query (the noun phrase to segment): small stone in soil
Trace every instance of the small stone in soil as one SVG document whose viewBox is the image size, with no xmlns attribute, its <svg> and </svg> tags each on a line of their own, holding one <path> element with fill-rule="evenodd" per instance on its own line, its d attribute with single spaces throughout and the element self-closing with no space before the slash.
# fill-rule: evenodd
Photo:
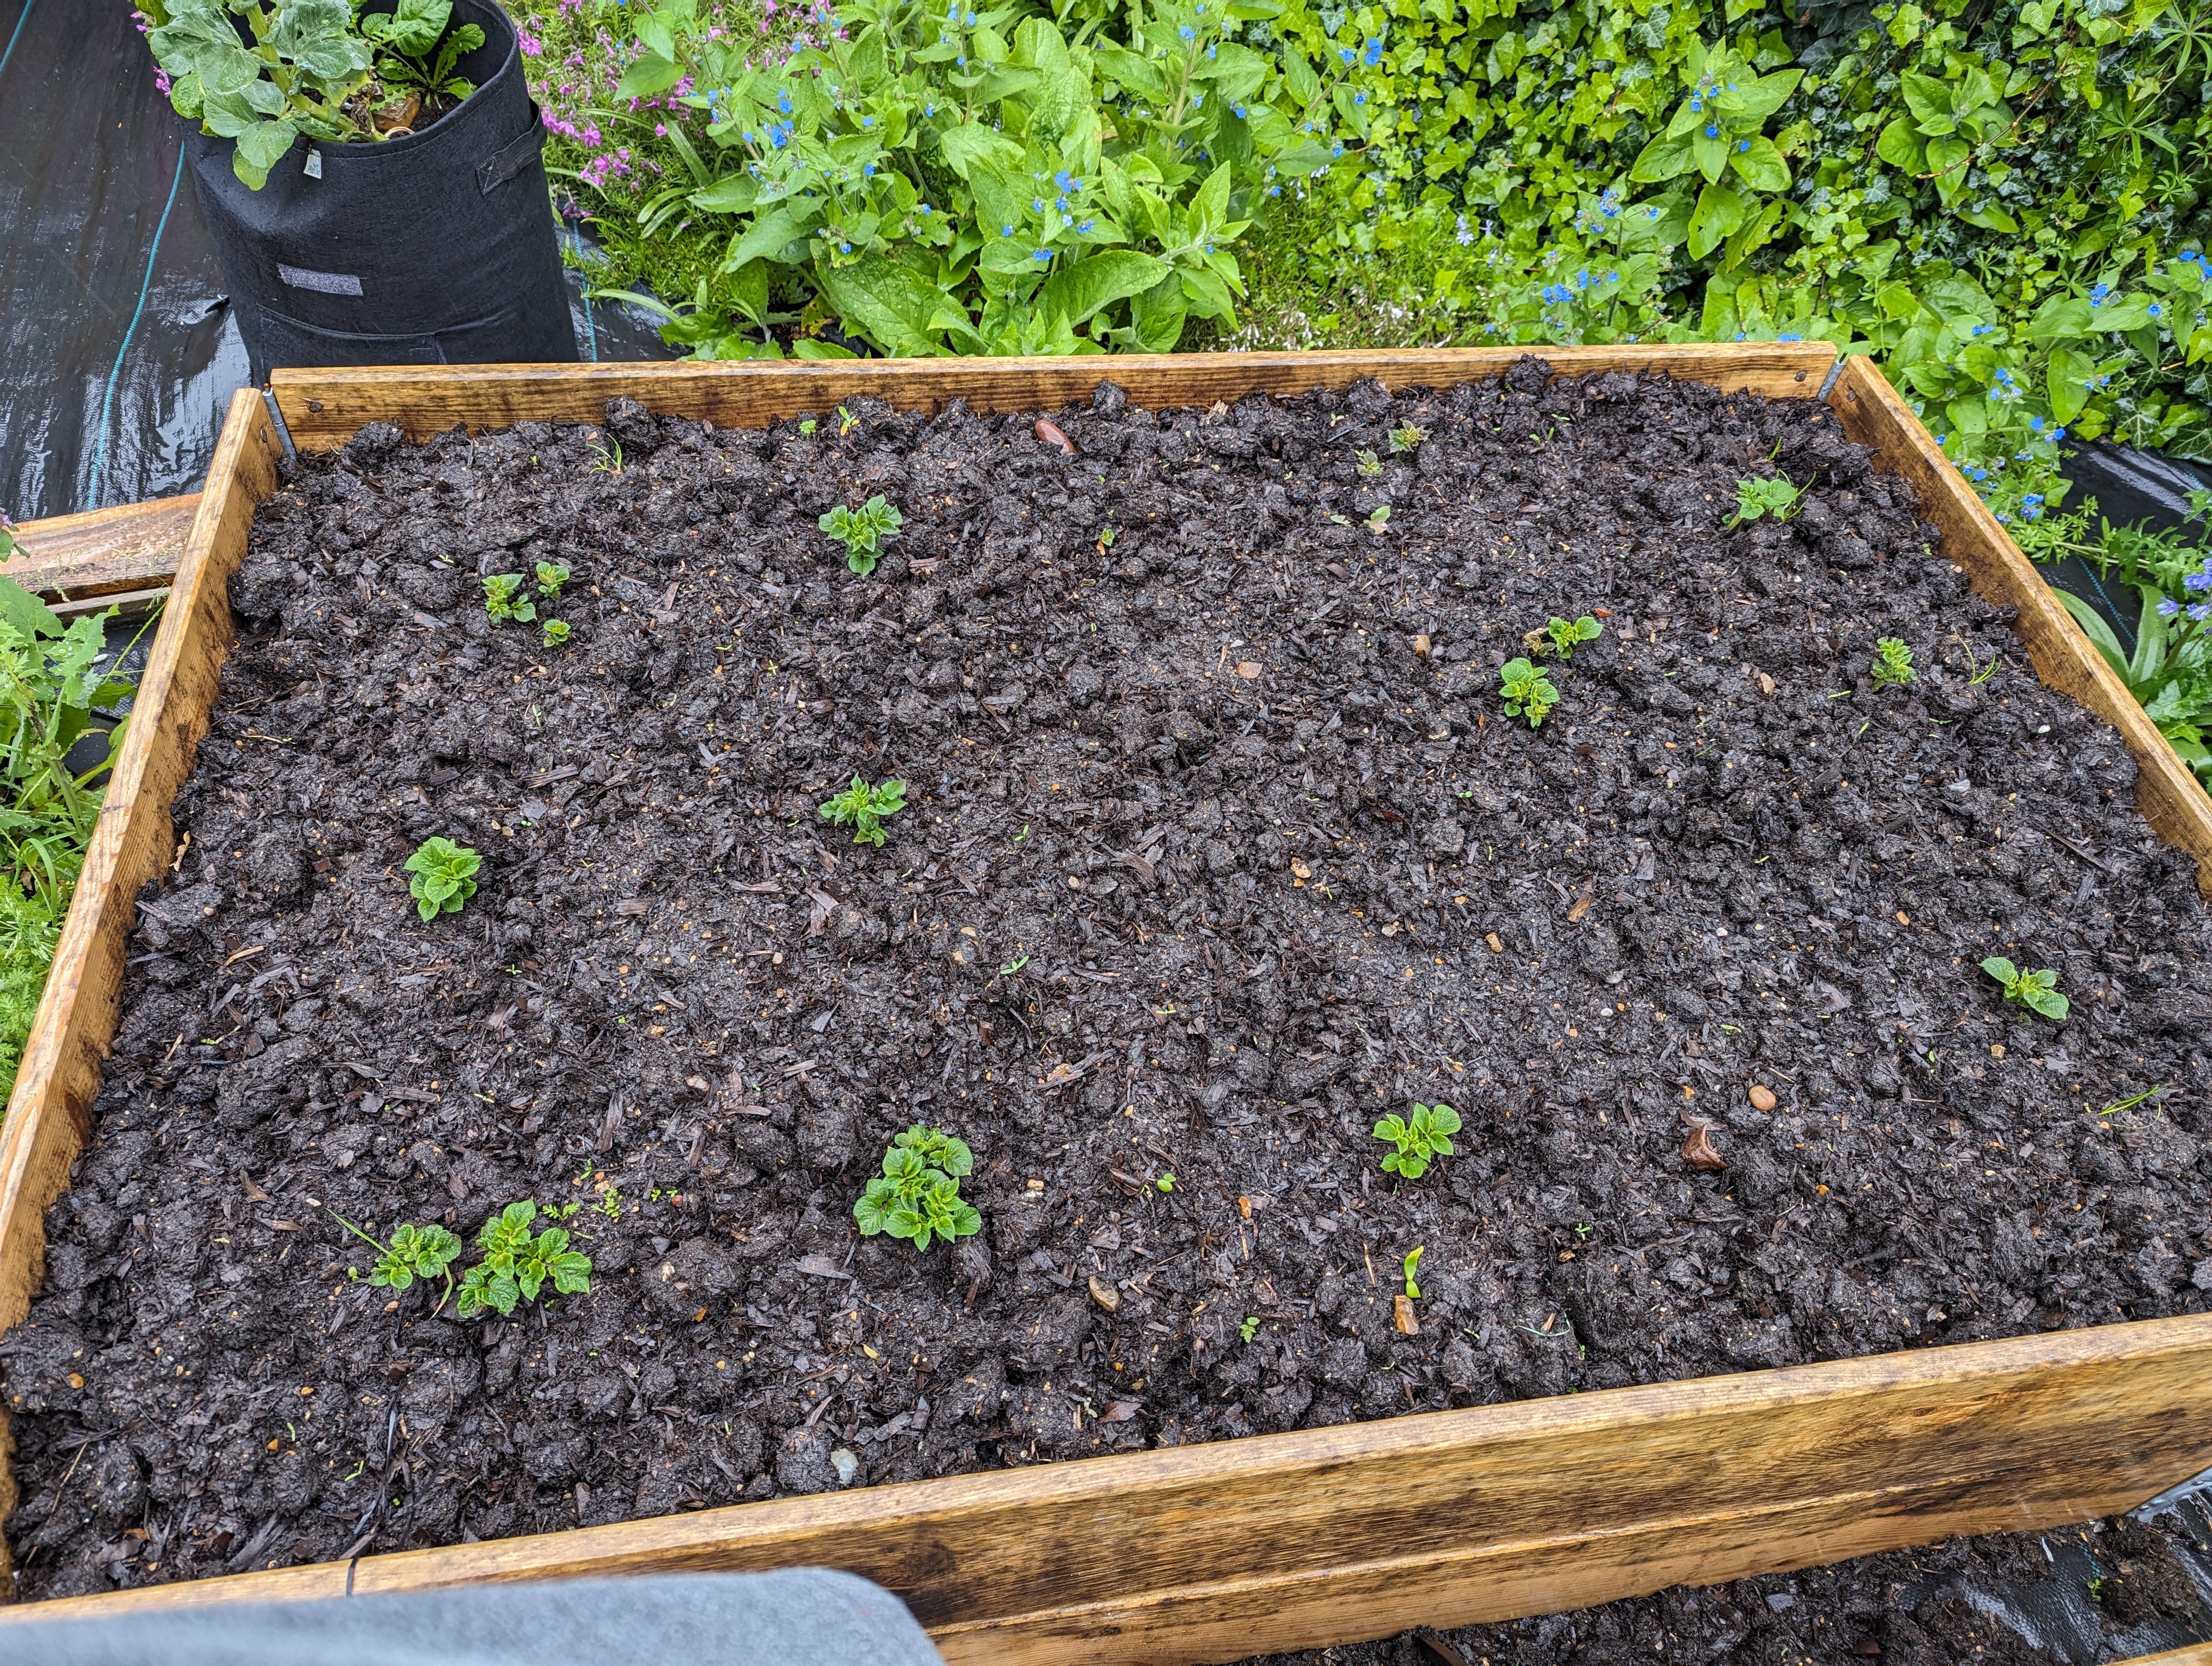
<svg viewBox="0 0 2212 1666">
<path fill-rule="evenodd" d="M 1777 1097 L 1772 1091 L 1763 1085 L 1754 1084 L 1749 1088 L 1747 1096 L 1749 1102 L 1755 1110 L 1763 1112 L 1771 1112 L 1778 1104 Z"/>
</svg>

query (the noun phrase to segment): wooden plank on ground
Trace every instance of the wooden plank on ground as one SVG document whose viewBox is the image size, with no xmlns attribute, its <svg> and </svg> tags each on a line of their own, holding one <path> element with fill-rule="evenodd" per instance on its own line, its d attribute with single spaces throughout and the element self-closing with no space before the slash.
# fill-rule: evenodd
<svg viewBox="0 0 2212 1666">
<path fill-rule="evenodd" d="M 177 569 L 197 514 L 201 495 L 197 493 L 24 523 L 14 528 L 16 552 L 0 566 L 0 574 L 51 600 L 77 600 L 166 587 Z"/>
<path fill-rule="evenodd" d="M 873 1578 L 906 1599 L 955 1666 L 1170 1666 L 1389 1635 L 1419 1622 L 1448 1626 L 1572 1608 L 1685 1584 L 1711 1584 L 1965 1534 L 2038 1529 L 2125 1510 L 2212 1464 L 2212 1316 L 2196 1316 L 1669 1384 L 1613 1390 L 753 1505 L 610 1527 L 366 1558 L 351 1566 L 354 1594 L 559 1577 L 829 1565 Z M 327 1595 L 343 1571 L 317 1567 L 161 1587 L 15 1610 L 23 1618 Z"/>
<path fill-rule="evenodd" d="M 173 836 L 168 809 L 207 727 L 218 672 L 232 635 L 224 585 L 244 554 L 256 505 L 274 489 L 278 447 L 264 404 L 248 389 L 235 395 L 196 508 L 172 593 L 137 690 L 136 715 L 125 732 L 0 1131 L 0 1332 L 22 1319 L 44 1274 L 44 1214 L 67 1184 L 70 1167 L 87 1136 L 101 1068 L 115 1031 L 127 939 L 139 889 L 167 861 Z M 15 1506 L 13 1476 L 0 1462 L 0 1520 Z M 6 1574 L 4 1543 L 0 1543 L 0 1578 Z M 9 1450 L 0 1422 L 0 1461 Z"/>
<path fill-rule="evenodd" d="M 2137 805 L 2160 837 L 2197 860 L 2199 891 L 2212 897 L 2212 800 L 1990 509 L 1942 454 L 1919 419 L 1869 360 L 1856 356 L 1848 362 L 1829 398 L 1850 438 L 1877 449 L 1881 465 L 1899 474 L 1915 488 L 1924 513 L 1943 532 L 1943 552 L 1965 569 L 1975 591 L 1990 603 L 2016 610 L 2014 625 L 2041 681 L 2097 714 L 2118 731 L 2139 767 Z"/>
<path fill-rule="evenodd" d="M 1395 390 L 1495 376 L 1532 350 L 1476 348 L 1360 351 L 752 362 L 419 367 L 275 371 L 271 388 L 296 447 L 312 452 L 337 447 L 370 421 L 394 422 L 415 441 L 464 424 L 478 430 L 531 420 L 599 423 L 609 398 L 628 396 L 657 412 L 746 428 L 806 413 L 826 416 L 841 402 L 874 396 L 901 410 L 939 410 L 957 397 L 975 411 L 1054 410 L 1112 380 L 1140 405 L 1205 406 L 1261 391 L 1286 397 L 1376 376 Z M 1540 351 L 1562 375 L 1644 370 L 1775 397 L 1812 396 L 1836 356 L 1827 343 L 1550 348 Z"/>
</svg>

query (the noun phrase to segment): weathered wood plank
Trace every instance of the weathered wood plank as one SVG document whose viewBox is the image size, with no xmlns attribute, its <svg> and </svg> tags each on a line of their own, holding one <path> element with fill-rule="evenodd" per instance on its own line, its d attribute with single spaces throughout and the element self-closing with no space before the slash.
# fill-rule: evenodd
<svg viewBox="0 0 2212 1666">
<path fill-rule="evenodd" d="M 44 1274 L 44 1213 L 67 1185 L 69 1170 L 87 1134 L 101 1067 L 116 1028 L 127 937 L 138 891 L 167 859 L 173 837 L 168 809 L 205 732 L 230 629 L 225 581 L 243 555 L 256 504 L 274 488 L 277 444 L 261 398 L 250 390 L 236 394 L 194 515 L 167 611 L 140 682 L 134 719 L 125 733 L 0 1131 L 0 1331 L 22 1319 Z M 12 1511 L 15 1498 L 4 1428 L 0 1420 L 0 1520 Z M 6 1573 L 4 1545 L 0 1545 L 0 1576 Z"/>
<path fill-rule="evenodd" d="M 1965 569 L 1976 592 L 1991 603 L 2017 610 L 2014 625 L 2041 681 L 2096 713 L 2118 731 L 2139 766 L 2137 806 L 2160 837 L 2197 860 L 2200 891 L 2212 897 L 2212 798 L 2208 795 L 1995 516 L 1941 452 L 1918 418 L 1867 359 L 1856 356 L 1846 366 L 1829 398 L 1850 438 L 1877 448 L 1880 464 L 1912 483 L 1929 517 L 1942 532 L 1944 553 Z"/>
<path fill-rule="evenodd" d="M 605 1528 L 362 1559 L 351 1570 L 356 1594 L 589 1574 L 827 1565 L 866 1574 L 907 1599 L 951 1661 L 1033 1666 L 1166 1666 L 1387 1635 L 1414 1623 L 1472 1624 L 1824 1562 L 1960 1533 L 2030 1530 L 2130 1508 L 2212 1460 L 2212 1316 L 2200 1316 L 1440 1414 L 755 1505 Z M 217 1579 L 38 1607 L 39 1615 L 328 1594 L 342 1571 L 323 1567 Z"/>
<path fill-rule="evenodd" d="M 0 574 L 51 600 L 78 600 L 167 586 L 177 569 L 197 514 L 201 495 L 197 493 L 86 513 L 22 523 L 14 529 L 17 552 L 0 566 Z"/>
<path fill-rule="evenodd" d="M 2185 1647 L 2150 1657 L 2139 1657 L 2125 1662 L 2117 1663 L 2115 1666 L 2212 1666 L 2212 1644 L 2203 1644 Z"/>
<path fill-rule="evenodd" d="M 1286 397 L 1376 376 L 1389 386 L 1440 386 L 1498 374 L 1529 350 L 1487 348 L 1358 351 L 767 362 L 488 366 L 276 370 L 271 389 L 296 446 L 310 452 L 336 447 L 372 420 L 394 423 L 417 441 L 463 423 L 479 429 L 527 420 L 599 423 L 607 399 L 625 395 L 658 412 L 745 428 L 809 412 L 825 416 L 841 401 L 875 396 L 902 410 L 939 410 L 956 397 L 976 411 L 1055 410 L 1111 379 L 1141 405 L 1207 405 L 1261 391 Z M 1835 356 L 1832 345 L 1809 343 L 1549 348 L 1540 351 L 1564 375 L 1644 370 L 1780 398 L 1814 395 Z"/>
</svg>

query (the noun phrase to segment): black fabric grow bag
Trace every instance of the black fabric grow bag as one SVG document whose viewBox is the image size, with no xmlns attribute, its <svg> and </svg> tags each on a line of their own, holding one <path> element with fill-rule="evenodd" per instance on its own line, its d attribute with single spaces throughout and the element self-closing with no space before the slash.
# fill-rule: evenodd
<svg viewBox="0 0 2212 1666">
<path fill-rule="evenodd" d="M 501 362 L 572 362 L 578 358 L 541 157 L 544 129 L 526 84 L 515 29 L 489 0 L 454 0 L 453 22 L 479 24 L 486 44 L 464 58 L 459 70 L 478 89 L 459 106 L 419 132 L 377 143 L 340 144 L 299 140 L 255 192 L 234 175 L 232 141 L 195 133 L 187 143 L 192 179 L 258 382 L 275 367 Z"/>
</svg>

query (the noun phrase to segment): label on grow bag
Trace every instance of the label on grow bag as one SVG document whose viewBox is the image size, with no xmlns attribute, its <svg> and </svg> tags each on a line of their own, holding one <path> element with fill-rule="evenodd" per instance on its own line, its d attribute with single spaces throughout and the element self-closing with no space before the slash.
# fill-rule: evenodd
<svg viewBox="0 0 2212 1666">
<path fill-rule="evenodd" d="M 319 179 L 323 177 L 322 159 L 319 149 L 311 147 L 307 153 L 303 167 L 303 173 L 307 178 Z"/>
<path fill-rule="evenodd" d="M 290 287 L 327 294 L 361 296 L 363 293 L 362 281 L 357 276 L 316 271 L 279 264 L 278 270 L 280 279 Z"/>
</svg>

